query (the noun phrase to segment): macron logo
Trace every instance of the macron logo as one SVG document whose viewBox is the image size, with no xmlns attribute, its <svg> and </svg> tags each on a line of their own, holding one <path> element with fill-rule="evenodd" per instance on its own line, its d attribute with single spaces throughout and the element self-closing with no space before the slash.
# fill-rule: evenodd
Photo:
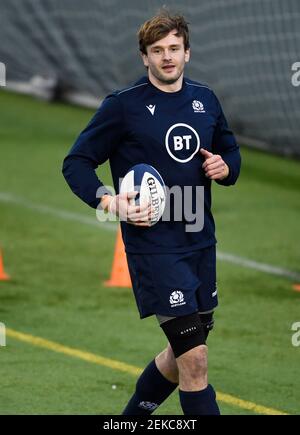
<svg viewBox="0 0 300 435">
<path fill-rule="evenodd" d="M 148 105 L 150 106 L 146 106 L 148 110 L 149 110 L 152 115 L 154 115 L 155 109 L 156 106 L 154 105 Z"/>
</svg>

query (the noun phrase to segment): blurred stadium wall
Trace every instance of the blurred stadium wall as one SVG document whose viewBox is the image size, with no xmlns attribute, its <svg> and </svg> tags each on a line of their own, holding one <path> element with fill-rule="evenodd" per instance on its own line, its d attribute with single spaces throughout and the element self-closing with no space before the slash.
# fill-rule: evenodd
<svg viewBox="0 0 300 435">
<path fill-rule="evenodd" d="M 288 155 L 300 155 L 300 74 L 296 74 L 300 66 L 300 0 L 187 0 L 166 2 L 166 6 L 185 15 L 190 23 L 191 35 L 192 59 L 187 71 L 188 77 L 209 84 L 220 98 L 232 126 L 248 145 L 268 149 Z M 144 72 L 138 53 L 136 32 L 142 22 L 155 14 L 163 2 L 152 0 L 36 0 L 1 0 L 0 21 L 0 61 L 6 65 L 7 88 L 54 97 L 63 97 L 78 103 L 97 106 L 100 99 L 112 90 L 126 87 Z"/>
</svg>

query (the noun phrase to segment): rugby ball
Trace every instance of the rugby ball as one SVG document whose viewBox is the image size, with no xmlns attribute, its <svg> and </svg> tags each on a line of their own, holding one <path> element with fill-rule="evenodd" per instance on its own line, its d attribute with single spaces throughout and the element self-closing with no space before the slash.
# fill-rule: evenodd
<svg viewBox="0 0 300 435">
<path fill-rule="evenodd" d="M 154 211 L 151 217 L 151 226 L 158 222 L 164 212 L 166 200 L 166 193 L 165 184 L 161 176 L 157 170 L 150 165 L 142 163 L 144 164 L 137 164 L 130 169 L 123 179 L 120 186 L 120 193 L 137 191 L 138 193 L 135 199 L 131 200 L 133 205 L 142 205 L 146 203 L 151 204 Z"/>
</svg>

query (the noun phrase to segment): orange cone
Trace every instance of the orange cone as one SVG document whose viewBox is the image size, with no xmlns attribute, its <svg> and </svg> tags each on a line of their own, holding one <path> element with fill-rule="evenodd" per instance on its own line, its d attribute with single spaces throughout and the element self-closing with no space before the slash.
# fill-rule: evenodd
<svg viewBox="0 0 300 435">
<path fill-rule="evenodd" d="M 103 284 L 108 287 L 124 287 L 131 288 L 132 286 L 130 276 L 129 274 L 127 261 L 123 242 L 120 227 L 118 230 L 114 256 L 113 263 L 110 280 L 107 281 Z"/>
<path fill-rule="evenodd" d="M 2 253 L 0 249 L 0 281 L 5 281 L 10 279 L 10 277 L 5 273 L 3 264 Z"/>
<path fill-rule="evenodd" d="M 300 284 L 294 284 L 293 287 L 294 290 L 300 292 Z"/>
</svg>

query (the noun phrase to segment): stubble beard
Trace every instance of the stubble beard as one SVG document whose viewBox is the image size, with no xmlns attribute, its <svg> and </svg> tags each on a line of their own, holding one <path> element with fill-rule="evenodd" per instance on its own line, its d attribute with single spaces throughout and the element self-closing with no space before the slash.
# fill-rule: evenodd
<svg viewBox="0 0 300 435">
<path fill-rule="evenodd" d="M 170 78 L 166 78 L 160 71 L 155 68 L 154 72 L 151 70 L 152 73 L 155 78 L 162 84 L 166 84 L 170 85 L 176 83 L 183 73 L 184 67 L 182 67 L 178 72 L 175 77 Z"/>
</svg>

